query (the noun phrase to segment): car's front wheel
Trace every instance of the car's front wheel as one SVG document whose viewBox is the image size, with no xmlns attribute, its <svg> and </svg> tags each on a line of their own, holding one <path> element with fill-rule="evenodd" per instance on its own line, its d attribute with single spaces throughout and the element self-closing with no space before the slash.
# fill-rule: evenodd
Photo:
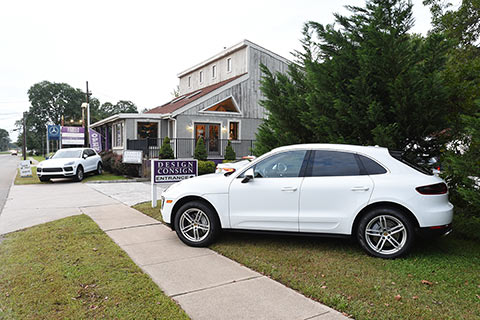
<svg viewBox="0 0 480 320">
<path fill-rule="evenodd" d="M 360 244 L 365 251 L 372 256 L 390 259 L 399 257 L 407 253 L 413 244 L 414 240 L 414 228 L 409 218 L 401 211 L 394 208 L 376 208 L 367 213 L 360 221 L 357 231 L 357 238 Z"/>
<path fill-rule="evenodd" d="M 178 236 L 186 245 L 197 247 L 203 247 L 207 246 L 213 242 L 219 230 L 219 224 L 218 219 L 214 211 L 207 205 L 199 201 L 193 201 L 185 204 L 180 208 L 175 216 L 175 229 Z"/>
<path fill-rule="evenodd" d="M 96 174 L 97 173 L 99 175 L 101 175 L 103 172 L 103 167 L 101 162 L 99 162 L 97 166 Z"/>
<path fill-rule="evenodd" d="M 75 177 L 74 176 L 74 180 L 79 182 L 83 180 L 84 176 L 84 171 L 82 166 L 78 166 Z"/>
</svg>

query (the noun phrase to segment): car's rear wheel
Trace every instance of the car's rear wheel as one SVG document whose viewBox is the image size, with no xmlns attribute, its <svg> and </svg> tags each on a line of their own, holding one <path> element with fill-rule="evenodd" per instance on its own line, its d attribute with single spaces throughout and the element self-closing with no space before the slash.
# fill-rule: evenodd
<svg viewBox="0 0 480 320">
<path fill-rule="evenodd" d="M 77 169 L 76 174 L 74 178 L 75 181 L 79 181 L 78 182 L 83 180 L 84 176 L 84 171 L 82 166 L 78 166 Z"/>
<path fill-rule="evenodd" d="M 50 179 L 51 178 L 45 177 L 39 177 L 39 180 L 42 182 L 48 182 Z"/>
<path fill-rule="evenodd" d="M 97 166 L 96 174 L 97 173 L 99 175 L 101 175 L 103 172 L 103 167 L 101 162 L 99 162 Z"/>
<path fill-rule="evenodd" d="M 193 201 L 185 204 L 181 207 L 175 217 L 175 229 L 178 236 L 186 245 L 197 247 L 206 247 L 214 241 L 219 230 L 219 224 L 218 219 L 214 211 L 207 205 L 199 201 Z"/>
<path fill-rule="evenodd" d="M 357 231 L 357 238 L 360 244 L 365 251 L 372 256 L 390 259 L 399 257 L 407 253 L 413 244 L 414 240 L 414 228 L 409 218 L 402 212 L 394 208 L 376 208 L 370 211 L 361 218 Z"/>
</svg>

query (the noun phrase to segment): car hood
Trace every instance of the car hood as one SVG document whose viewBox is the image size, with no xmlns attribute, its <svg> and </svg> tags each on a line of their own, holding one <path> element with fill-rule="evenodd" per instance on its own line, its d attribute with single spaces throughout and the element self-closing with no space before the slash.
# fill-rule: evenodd
<svg viewBox="0 0 480 320">
<path fill-rule="evenodd" d="M 63 167 L 65 164 L 73 161 L 73 162 L 77 163 L 80 159 L 76 158 L 63 158 L 59 159 L 50 159 L 40 162 L 39 166 L 42 167 Z"/>
<path fill-rule="evenodd" d="M 177 183 L 171 185 L 164 193 L 170 196 L 182 194 L 195 194 L 199 195 L 217 193 L 227 193 L 229 185 L 232 179 L 230 176 L 225 176 L 222 174 L 209 174 L 187 179 Z"/>
</svg>

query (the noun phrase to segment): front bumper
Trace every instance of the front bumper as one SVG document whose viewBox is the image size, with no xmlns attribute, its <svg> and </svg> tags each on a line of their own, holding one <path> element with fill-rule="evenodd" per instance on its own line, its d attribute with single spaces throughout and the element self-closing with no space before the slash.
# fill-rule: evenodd
<svg viewBox="0 0 480 320">
<path fill-rule="evenodd" d="M 75 168 L 71 166 L 64 166 L 66 167 L 46 168 L 41 168 L 37 167 L 37 176 L 39 177 L 58 178 L 73 177 L 75 174 Z"/>
</svg>

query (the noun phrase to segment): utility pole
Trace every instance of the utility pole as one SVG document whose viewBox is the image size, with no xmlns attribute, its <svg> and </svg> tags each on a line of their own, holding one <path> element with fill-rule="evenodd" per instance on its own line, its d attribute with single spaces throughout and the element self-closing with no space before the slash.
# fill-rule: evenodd
<svg viewBox="0 0 480 320">
<path fill-rule="evenodd" d="M 23 153 L 23 160 L 26 160 L 26 140 L 27 142 L 26 135 L 26 120 L 27 112 L 24 112 L 23 115 Z"/>
<path fill-rule="evenodd" d="M 89 145 L 89 136 L 90 118 L 89 97 L 91 94 L 91 92 L 89 92 L 88 85 L 88 81 L 86 81 L 86 105 L 87 103 L 86 109 L 87 117 L 87 121 L 85 125 L 85 147 L 88 147 Z"/>
</svg>

